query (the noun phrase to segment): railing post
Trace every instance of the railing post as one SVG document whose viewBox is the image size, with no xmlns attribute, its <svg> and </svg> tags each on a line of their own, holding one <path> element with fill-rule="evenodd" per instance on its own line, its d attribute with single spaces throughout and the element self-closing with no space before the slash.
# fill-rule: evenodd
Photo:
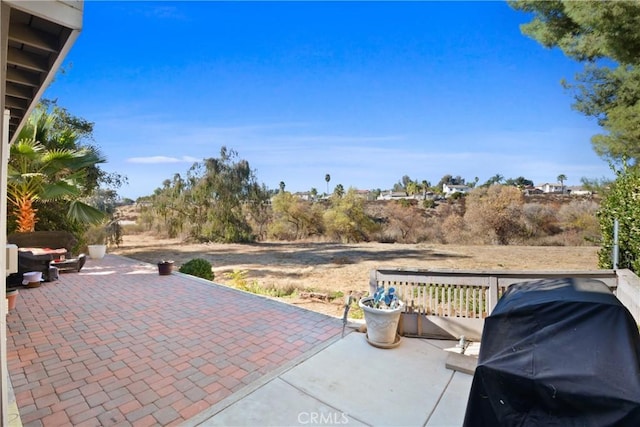
<svg viewBox="0 0 640 427">
<path fill-rule="evenodd" d="M 369 296 L 373 296 L 375 293 L 378 287 L 377 274 L 377 270 L 374 269 L 370 271 L 369 288 Z"/>
<path fill-rule="evenodd" d="M 487 303 L 487 313 L 489 316 L 497 304 L 498 298 L 498 278 L 495 276 L 489 276 L 489 289 Z"/>
</svg>

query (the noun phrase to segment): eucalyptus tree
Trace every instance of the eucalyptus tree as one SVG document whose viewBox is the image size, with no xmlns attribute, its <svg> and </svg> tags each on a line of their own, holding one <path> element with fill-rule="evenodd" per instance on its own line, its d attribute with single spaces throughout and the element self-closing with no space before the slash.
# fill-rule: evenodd
<svg viewBox="0 0 640 427">
<path fill-rule="evenodd" d="M 268 202 L 268 192 L 265 187 L 258 184 L 254 172 L 250 167 L 248 161 L 238 158 L 237 152 L 222 146 L 219 158 L 207 158 L 200 162 L 195 162 L 188 171 L 185 179 L 176 180 L 164 189 L 158 190 L 152 199 L 152 207 L 157 213 L 164 212 L 167 221 L 178 221 L 174 224 L 169 222 L 167 226 L 178 225 L 184 227 L 191 238 L 200 241 L 233 242 L 247 242 L 255 240 L 256 236 L 248 219 L 251 213 L 258 215 L 264 215 L 264 207 Z"/>
<path fill-rule="evenodd" d="M 157 232 L 162 232 L 171 238 L 176 237 L 183 231 L 187 224 L 191 224 L 195 227 L 198 227 L 202 221 L 191 223 L 192 217 L 190 207 L 187 202 L 186 194 L 188 182 L 179 174 L 174 174 L 173 178 L 164 180 L 161 188 L 155 189 L 153 194 L 149 199 L 152 207 L 148 210 L 153 213 L 152 219 L 148 220 L 155 227 Z"/>
<path fill-rule="evenodd" d="M 269 226 L 269 235 L 273 238 L 283 240 L 296 240 L 322 234 L 323 230 L 323 219 L 322 221 L 323 208 L 318 204 L 297 197 L 286 191 L 279 193 L 272 198 L 272 211 L 273 219 Z"/>
<path fill-rule="evenodd" d="M 366 213 L 364 207 L 364 199 L 358 196 L 354 189 L 351 187 L 343 197 L 333 197 L 331 200 L 331 207 L 325 211 L 323 217 L 327 235 L 332 238 L 346 242 L 352 242 L 365 241 L 370 239 L 373 233 L 379 230 L 379 225 L 370 217 Z"/>
</svg>

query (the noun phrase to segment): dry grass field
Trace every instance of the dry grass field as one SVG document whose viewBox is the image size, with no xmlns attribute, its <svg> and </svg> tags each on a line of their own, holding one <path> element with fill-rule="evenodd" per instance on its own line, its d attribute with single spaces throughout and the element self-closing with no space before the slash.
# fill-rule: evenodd
<svg viewBox="0 0 640 427">
<path fill-rule="evenodd" d="M 174 260 L 176 269 L 191 258 L 203 258 L 212 262 L 216 283 L 227 284 L 231 281 L 226 275 L 235 271 L 246 271 L 246 280 L 264 288 L 276 287 L 283 288 L 289 287 L 329 294 L 337 292 L 367 292 L 369 270 L 386 266 L 392 268 L 403 267 L 429 269 L 516 270 L 585 270 L 597 268 L 597 247 L 590 246 L 572 247 L 559 246 L 547 247 L 519 246 L 459 246 L 455 245 L 367 243 L 349 244 L 310 242 L 265 242 L 253 244 L 186 244 L 176 239 L 159 239 L 148 234 L 124 235 L 124 243 L 118 248 L 110 248 L 108 252 L 155 264 L 160 260 Z M 283 301 L 335 316 L 342 316 L 343 300 L 339 298 L 330 303 L 313 299 L 288 297 Z"/>
</svg>

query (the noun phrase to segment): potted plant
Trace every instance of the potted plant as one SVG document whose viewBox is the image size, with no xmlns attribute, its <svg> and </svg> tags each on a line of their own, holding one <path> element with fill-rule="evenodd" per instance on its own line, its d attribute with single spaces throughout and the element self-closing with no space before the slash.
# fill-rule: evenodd
<svg viewBox="0 0 640 427">
<path fill-rule="evenodd" d="M 111 218 L 100 223 L 92 225 L 85 231 L 84 236 L 91 259 L 102 259 L 106 253 L 107 245 L 114 245 L 118 246 L 122 241 L 122 230 L 117 218 Z"/>
<path fill-rule="evenodd" d="M 173 267 L 174 261 L 170 260 L 162 260 L 158 262 L 158 269 L 159 275 L 171 275 Z"/>
<path fill-rule="evenodd" d="M 6 293 L 7 307 L 8 311 L 15 309 L 18 295 L 19 293 L 18 289 L 14 287 L 7 287 L 6 289 Z"/>
<path fill-rule="evenodd" d="M 101 223 L 90 226 L 85 232 L 84 235 L 85 240 L 86 240 L 90 258 L 93 259 L 101 259 L 105 256 L 106 250 L 106 246 L 107 232 L 104 224 Z"/>
<path fill-rule="evenodd" d="M 397 298 L 395 288 L 389 287 L 386 291 L 384 287 L 379 287 L 372 296 L 362 298 L 359 302 L 359 307 L 363 310 L 367 329 L 367 339 L 370 344 L 377 347 L 388 348 L 395 347 L 399 342 L 399 338 L 397 331 L 399 321 L 401 313 L 404 307 L 404 303 Z"/>
</svg>

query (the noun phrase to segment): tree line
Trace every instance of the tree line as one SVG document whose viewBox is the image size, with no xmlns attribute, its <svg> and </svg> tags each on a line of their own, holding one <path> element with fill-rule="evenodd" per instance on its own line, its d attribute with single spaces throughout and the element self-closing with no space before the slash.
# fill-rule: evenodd
<svg viewBox="0 0 640 427">
<path fill-rule="evenodd" d="M 335 192 L 327 199 L 305 200 L 289 192 L 281 184 L 276 194 L 259 184 L 247 161 L 239 158 L 237 152 L 223 147 L 218 158 L 210 158 L 193 165 L 184 178 L 177 174 L 146 199 L 140 221 L 143 228 L 172 237 L 182 237 L 195 241 L 238 243 L 266 240 L 291 240 L 311 239 L 350 242 L 370 241 L 412 243 L 422 242 L 480 244 L 596 244 L 600 236 L 596 216 L 598 202 L 571 198 L 569 203 L 547 204 L 527 201 L 522 191 L 514 185 L 495 184 L 475 188 L 466 196 L 430 203 L 421 203 L 417 200 L 378 202 L 366 201 L 354 188 Z"/>
</svg>

